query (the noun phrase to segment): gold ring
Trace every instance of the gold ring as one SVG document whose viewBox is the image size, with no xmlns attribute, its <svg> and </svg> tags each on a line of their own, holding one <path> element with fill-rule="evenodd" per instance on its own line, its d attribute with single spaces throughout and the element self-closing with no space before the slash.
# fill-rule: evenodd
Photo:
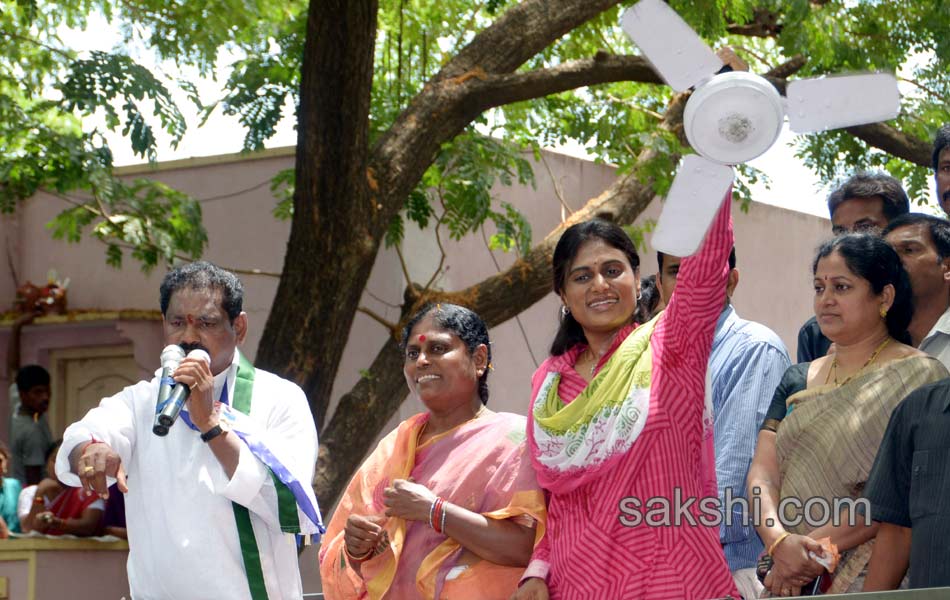
<svg viewBox="0 0 950 600">
<path fill-rule="evenodd" d="M 82 470 L 82 475 L 87 475 L 95 470 L 93 466 L 86 465 Z"/>
</svg>

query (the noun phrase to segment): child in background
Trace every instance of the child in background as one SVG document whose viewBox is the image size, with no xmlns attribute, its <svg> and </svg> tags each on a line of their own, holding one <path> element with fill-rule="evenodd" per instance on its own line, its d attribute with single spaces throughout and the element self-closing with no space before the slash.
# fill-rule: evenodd
<svg viewBox="0 0 950 600">
<path fill-rule="evenodd" d="M 79 488 L 74 488 L 66 486 L 54 478 L 46 477 L 38 485 L 25 488 L 20 497 L 18 511 L 21 515 L 21 526 L 24 532 L 32 530 L 49 535 L 60 535 L 69 534 L 81 537 L 100 535 L 105 502 L 92 492 Z M 47 454 L 47 471 L 55 474 L 54 467 L 58 450 L 62 440 L 54 443 Z"/>
</svg>

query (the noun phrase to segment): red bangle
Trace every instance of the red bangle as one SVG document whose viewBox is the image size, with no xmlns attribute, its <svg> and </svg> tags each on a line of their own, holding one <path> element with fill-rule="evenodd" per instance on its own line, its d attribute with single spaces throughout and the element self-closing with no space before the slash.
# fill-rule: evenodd
<svg viewBox="0 0 950 600">
<path fill-rule="evenodd" d="M 441 534 L 442 530 L 439 524 L 441 520 L 444 502 L 444 499 L 441 497 L 437 497 L 435 504 L 435 508 L 432 521 L 432 527 L 435 532 Z"/>
</svg>

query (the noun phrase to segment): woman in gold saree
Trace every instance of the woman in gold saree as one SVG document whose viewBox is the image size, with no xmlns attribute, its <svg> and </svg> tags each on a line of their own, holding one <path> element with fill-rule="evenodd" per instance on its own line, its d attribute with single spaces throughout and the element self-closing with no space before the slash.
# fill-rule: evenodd
<svg viewBox="0 0 950 600">
<path fill-rule="evenodd" d="M 867 563 L 878 525 L 866 522 L 862 514 L 851 514 L 849 500 L 859 499 L 890 416 L 902 399 L 917 387 L 947 377 L 947 371 L 940 362 L 908 345 L 906 329 L 913 313 L 909 280 L 897 254 L 882 238 L 863 232 L 838 237 L 822 245 L 813 264 L 815 314 L 823 334 L 835 343 L 833 353 L 812 362 L 790 366 L 778 388 L 760 433 L 748 479 L 749 497 L 760 499 L 762 512 L 755 526 L 774 564 L 764 583 L 773 596 L 799 596 L 802 587 L 825 571 L 811 555 L 825 554 L 816 540 L 828 537 L 842 554 L 829 593 L 860 591 L 862 573 Z"/>
<path fill-rule="evenodd" d="M 429 410 L 406 420 L 384 438 L 355 474 L 332 517 L 319 556 L 323 589 L 327 600 L 367 598 L 464 600 L 468 599 L 505 600 L 514 592 L 537 541 L 544 534 L 545 512 L 544 498 L 525 449 L 525 417 L 487 410 L 487 381 L 491 355 L 487 327 L 475 313 L 458 305 L 442 304 L 424 308 L 411 319 L 403 334 L 404 371 L 408 385 Z"/>
</svg>

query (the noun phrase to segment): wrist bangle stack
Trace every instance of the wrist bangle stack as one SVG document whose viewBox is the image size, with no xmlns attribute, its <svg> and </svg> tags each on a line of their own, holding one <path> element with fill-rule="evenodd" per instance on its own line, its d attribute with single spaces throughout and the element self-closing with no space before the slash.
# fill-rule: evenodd
<svg viewBox="0 0 950 600">
<path fill-rule="evenodd" d="M 789 536 L 792 534 L 786 531 L 780 535 L 770 546 L 768 550 L 768 554 L 771 558 L 775 550 L 779 544 Z"/>
<path fill-rule="evenodd" d="M 437 497 L 433 502 L 430 508 L 429 525 L 436 533 L 443 533 L 445 525 L 446 516 L 444 510 L 444 506 L 445 500 L 441 497 Z"/>
</svg>

